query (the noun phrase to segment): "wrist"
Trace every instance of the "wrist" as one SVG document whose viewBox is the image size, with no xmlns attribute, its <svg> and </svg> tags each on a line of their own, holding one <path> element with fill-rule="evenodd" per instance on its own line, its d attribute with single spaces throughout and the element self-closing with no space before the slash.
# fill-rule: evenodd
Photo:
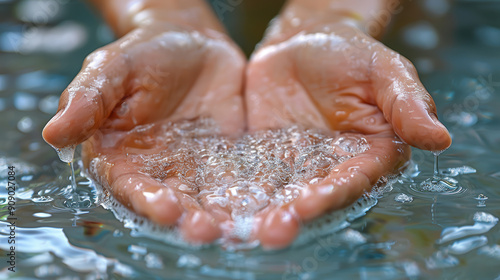
<svg viewBox="0 0 500 280">
<path fill-rule="evenodd" d="M 141 28 L 145 28 L 152 25 L 162 24 L 169 24 L 204 33 L 210 30 L 214 30 L 225 34 L 224 28 L 220 23 L 204 0 L 144 0 L 140 1 L 124 0 L 90 0 L 100 11 L 116 35 L 120 37 L 135 29 Z"/>
<path fill-rule="evenodd" d="M 268 29 L 264 38 L 264 45 L 280 43 L 289 39 L 300 33 L 329 33 L 342 26 L 349 26 L 365 32 L 362 27 L 362 22 L 358 14 L 346 12 L 339 12 L 326 17 L 302 18 L 281 15 L 275 19 L 272 25 Z"/>
<path fill-rule="evenodd" d="M 343 26 L 349 25 L 373 37 L 379 37 L 389 22 L 391 13 L 395 13 L 395 6 L 386 0 L 289 0 L 277 19 L 271 25 L 266 33 L 265 44 L 269 42 L 280 42 L 288 39 L 301 32 L 308 32 L 316 26 L 338 25 Z M 380 22 L 382 18 L 384 22 Z"/>
</svg>

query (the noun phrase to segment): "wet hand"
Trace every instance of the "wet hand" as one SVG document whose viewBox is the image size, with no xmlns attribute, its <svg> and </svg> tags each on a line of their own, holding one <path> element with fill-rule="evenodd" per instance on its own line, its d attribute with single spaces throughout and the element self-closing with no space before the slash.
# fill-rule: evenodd
<svg viewBox="0 0 500 280">
<path fill-rule="evenodd" d="M 451 138 L 445 127 L 437 120 L 435 104 L 419 80 L 416 70 L 408 60 L 351 25 L 339 22 L 312 26 L 287 39 L 274 41 L 270 37 L 252 57 L 247 68 L 246 96 L 248 123 L 250 131 L 268 128 L 284 127 L 292 123 L 334 131 L 364 133 L 371 146 L 369 150 L 337 166 L 323 181 L 306 187 L 295 201 L 283 207 L 264 212 L 260 215 L 256 235 L 263 245 L 269 247 L 282 247 L 291 243 L 298 232 L 300 223 L 315 218 L 329 210 L 342 208 L 353 202 L 372 187 L 382 176 L 395 172 L 405 164 L 410 155 L 409 145 L 428 150 L 443 150 L 451 144 Z"/>
<path fill-rule="evenodd" d="M 172 120 L 193 118 L 203 115 L 212 117 L 228 132 L 240 132 L 244 129 L 241 92 L 242 78 L 245 60 L 238 48 L 224 35 L 215 31 L 207 34 L 166 24 L 157 24 L 135 30 L 113 43 L 95 51 L 87 57 L 80 72 L 61 95 L 58 111 L 46 126 L 43 132 L 44 140 L 58 148 L 79 144 L 87 139 L 100 129 L 128 130 L 138 125 L 150 123 L 167 118 Z"/>
<path fill-rule="evenodd" d="M 123 133 L 139 125 L 154 123 L 161 120 L 170 121 L 208 117 L 214 119 L 224 134 L 239 134 L 245 129 L 242 96 L 242 83 L 245 60 L 238 48 L 224 35 L 215 31 L 200 32 L 172 25 L 160 23 L 136 29 L 115 42 L 95 51 L 87 57 L 80 72 L 61 96 L 58 112 L 46 126 L 43 132 L 44 139 L 53 146 L 60 148 L 78 144 L 84 141 L 82 158 L 91 175 L 107 188 L 118 201 L 133 211 L 163 225 L 178 225 L 180 217 L 184 217 L 180 226 L 189 240 L 196 242 L 209 242 L 218 236 L 209 214 L 190 202 L 190 197 L 177 195 L 166 185 L 140 172 L 141 166 L 124 160 L 124 151 L 131 146 L 140 149 L 145 149 L 139 142 L 126 144 L 114 141 Z"/>
</svg>

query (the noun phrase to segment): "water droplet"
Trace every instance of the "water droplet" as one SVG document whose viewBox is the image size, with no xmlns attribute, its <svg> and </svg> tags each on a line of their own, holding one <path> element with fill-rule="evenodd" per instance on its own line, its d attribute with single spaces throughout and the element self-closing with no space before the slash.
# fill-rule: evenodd
<svg viewBox="0 0 500 280">
<path fill-rule="evenodd" d="M 147 254 L 147 249 L 144 247 L 137 245 L 132 244 L 128 246 L 128 252 L 132 254 L 131 256 L 133 260 L 138 260 L 143 256 Z"/>
<path fill-rule="evenodd" d="M 72 162 L 73 158 L 74 158 L 74 154 L 76 146 L 67 146 L 69 147 L 60 148 L 56 148 L 54 147 L 61 161 L 68 163 Z"/>
<path fill-rule="evenodd" d="M 148 253 L 144 258 L 144 259 L 148 268 L 161 269 L 164 267 L 162 259 L 158 254 L 152 253 Z"/>
<path fill-rule="evenodd" d="M 177 267 L 182 268 L 194 268 L 198 267 L 202 264 L 201 260 L 197 256 L 190 254 L 186 254 L 180 256 L 177 262 Z"/>
<path fill-rule="evenodd" d="M 476 212 L 474 215 L 473 219 L 475 222 L 482 223 L 490 223 L 495 224 L 498 222 L 498 218 L 488 213 L 482 212 Z"/>
<path fill-rule="evenodd" d="M 402 193 L 397 195 L 396 195 L 394 199 L 395 201 L 403 203 L 409 203 L 413 201 L 413 197 L 409 195 Z"/>
<path fill-rule="evenodd" d="M 478 197 L 474 198 L 478 201 L 478 205 L 477 203 L 476 207 L 484 207 L 487 205 L 485 204 L 487 199 L 489 198 L 483 194 L 479 194 Z"/>
<path fill-rule="evenodd" d="M 116 237 L 121 237 L 123 236 L 123 232 L 121 230 L 117 229 L 116 228 L 113 232 L 113 236 Z"/>
</svg>

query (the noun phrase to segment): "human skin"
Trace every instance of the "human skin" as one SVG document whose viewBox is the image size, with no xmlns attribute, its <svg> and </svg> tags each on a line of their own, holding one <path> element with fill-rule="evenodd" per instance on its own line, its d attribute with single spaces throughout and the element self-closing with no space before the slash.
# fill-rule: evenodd
<svg viewBox="0 0 500 280">
<path fill-rule="evenodd" d="M 122 141 L 124 134 L 135 126 L 163 121 L 174 121 L 205 116 L 214 118 L 224 134 L 241 134 L 247 127 L 250 131 L 287 126 L 293 123 L 335 131 L 352 131 L 364 133 L 371 144 L 371 149 L 339 166 L 321 183 L 307 187 L 296 201 L 279 209 L 266 208 L 257 215 L 252 238 L 258 239 L 265 248 L 279 248 L 289 245 L 300 230 L 299 225 L 331 209 L 342 208 L 356 199 L 382 176 L 396 171 L 409 159 L 409 146 L 401 142 L 396 134 L 408 144 L 430 150 L 441 150 L 449 146 L 451 141 L 445 128 L 436 120 L 434 103 L 421 84 L 411 63 L 364 33 L 361 29 L 351 24 L 368 15 L 368 9 L 358 9 L 363 1 L 337 1 L 329 11 L 326 1 L 290 1 L 246 68 L 246 86 L 244 90 L 245 61 L 240 51 L 231 41 L 203 1 L 188 0 L 154 1 L 116 1 L 95 1 L 116 34 L 123 37 L 89 55 L 78 75 L 62 94 L 58 112 L 45 128 L 43 134 L 46 141 L 57 148 L 83 143 L 82 158 L 91 175 L 105 186 L 117 200 L 133 211 L 159 224 L 179 227 L 185 239 L 194 243 L 209 243 L 221 236 L 221 224 L 230 219 L 223 210 L 204 207 L 204 198 L 196 199 L 194 194 L 179 192 L 176 177 L 161 182 L 140 172 L 142 165 L 125 160 L 130 148 L 153 154 L 159 147 L 149 145 L 146 140 Z M 380 8 L 383 2 L 365 1 L 372 4 L 363 7 Z"/>
<path fill-rule="evenodd" d="M 142 166 L 126 161 L 126 151 L 129 147 L 151 152 L 156 147 L 146 147 L 141 138 L 130 143 L 110 144 L 135 126 L 154 123 L 158 121 L 175 121 L 203 116 L 214 119 L 223 134 L 241 134 L 246 128 L 242 92 L 245 61 L 243 54 L 227 36 L 203 1 L 143 1 L 142 11 L 136 7 L 127 11 L 118 10 L 128 6 L 125 1 L 97 1 L 109 5 L 100 7 L 116 34 L 126 34 L 116 41 L 95 51 L 87 57 L 80 72 L 61 95 L 58 111 L 44 129 L 43 138 L 54 147 L 59 148 L 82 143 L 82 159 L 91 176 L 100 182 L 121 203 L 136 213 L 162 225 L 178 226 L 186 239 L 194 243 L 209 243 L 220 236 L 220 230 L 212 215 L 202 207 L 197 200 L 169 186 L 172 182 L 160 182 L 140 172 Z M 138 1 L 128 1 L 130 5 Z M 147 17 L 139 16 L 150 13 Z"/>
<path fill-rule="evenodd" d="M 397 172 L 410 157 L 410 145 L 427 150 L 444 150 L 451 144 L 451 138 L 445 127 L 437 120 L 435 104 L 419 80 L 416 70 L 408 60 L 377 41 L 363 30 L 378 12 L 388 3 L 384 1 L 348 1 L 294 0 L 289 2 L 269 30 L 260 48 L 253 54 L 247 67 L 245 97 L 249 130 L 253 131 L 270 128 L 285 127 L 293 123 L 299 123 L 306 127 L 313 127 L 334 131 L 353 131 L 365 134 L 371 146 L 370 150 L 349 160 L 338 166 L 321 182 L 307 186 L 302 192 L 298 199 L 289 204 L 276 209 L 267 209 L 258 214 L 255 229 L 256 235 L 263 247 L 274 248 L 285 247 L 293 241 L 300 229 L 300 225 L 328 211 L 342 208 L 353 202 L 372 187 L 384 175 Z"/>
</svg>

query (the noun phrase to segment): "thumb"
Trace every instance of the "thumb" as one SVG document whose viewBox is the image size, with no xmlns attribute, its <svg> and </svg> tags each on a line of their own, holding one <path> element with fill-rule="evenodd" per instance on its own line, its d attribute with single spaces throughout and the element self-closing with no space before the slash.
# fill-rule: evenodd
<svg viewBox="0 0 500 280">
<path fill-rule="evenodd" d="M 396 53 L 385 48 L 385 51 L 378 52 L 372 57 L 371 74 L 372 84 L 376 98 L 375 102 L 384 115 L 386 119 L 392 126 L 396 134 L 405 142 L 417 148 L 434 151 L 447 149 L 451 144 L 451 138 L 449 133 L 445 126 L 437 120 L 435 103 L 420 81 L 416 70 L 412 64 L 405 58 Z"/>
<path fill-rule="evenodd" d="M 108 117 L 118 102 L 124 97 L 128 70 L 126 56 L 121 53 L 111 50 L 106 49 L 106 47 L 92 53 L 86 58 L 82 68 L 76 77 L 64 91 L 60 98 L 58 111 L 54 117 L 48 122 L 44 129 L 42 134 L 45 141 L 55 147 L 60 148 L 81 143 L 94 134 Z"/>
</svg>

